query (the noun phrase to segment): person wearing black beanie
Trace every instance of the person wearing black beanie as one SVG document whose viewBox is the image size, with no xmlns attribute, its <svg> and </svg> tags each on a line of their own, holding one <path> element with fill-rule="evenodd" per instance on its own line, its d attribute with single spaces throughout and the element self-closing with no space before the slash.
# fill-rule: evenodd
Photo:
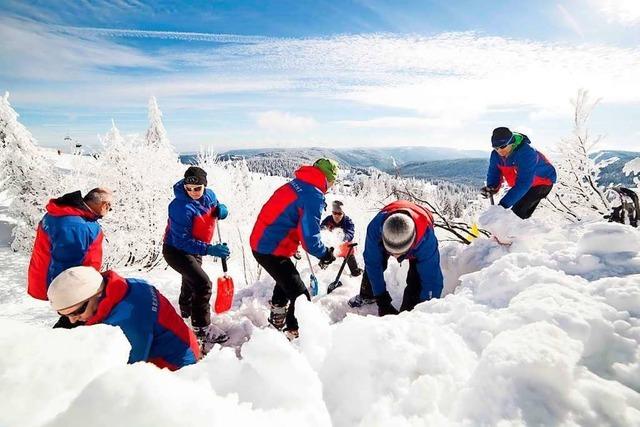
<svg viewBox="0 0 640 427">
<path fill-rule="evenodd" d="M 481 194 L 485 197 L 491 196 L 499 191 L 504 180 L 510 188 L 498 204 L 506 209 L 511 209 L 514 214 L 523 219 L 529 218 L 533 213 L 541 200 L 549 194 L 556 180 L 556 173 L 555 169 L 546 157 L 531 146 L 531 142 L 526 135 L 512 131 L 506 127 L 499 127 L 494 129 L 491 138 L 492 151 L 487 175 L 486 184 L 481 190 Z"/>
<path fill-rule="evenodd" d="M 191 166 L 184 172 L 184 177 L 173 186 L 175 198 L 170 204 L 168 210 L 168 223 L 165 234 L 163 248 L 163 255 L 167 264 L 182 276 L 182 282 L 179 303 L 182 318 L 191 318 L 191 323 L 201 346 L 201 349 L 205 355 L 215 343 L 222 343 L 228 339 L 226 333 L 211 323 L 210 302 L 212 291 L 212 283 L 206 272 L 202 268 L 202 257 L 206 255 L 226 258 L 231 254 L 226 243 L 211 244 L 217 222 L 226 218 L 228 214 L 227 206 L 219 202 L 214 192 L 207 187 L 207 173 L 201 167 Z"/>
</svg>

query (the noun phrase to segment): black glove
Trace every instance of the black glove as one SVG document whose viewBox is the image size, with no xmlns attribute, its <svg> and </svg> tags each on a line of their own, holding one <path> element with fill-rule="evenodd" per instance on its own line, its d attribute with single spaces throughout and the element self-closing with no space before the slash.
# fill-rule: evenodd
<svg viewBox="0 0 640 427">
<path fill-rule="evenodd" d="M 386 291 L 380 295 L 376 297 L 378 308 L 378 315 L 381 317 L 387 315 L 396 315 L 400 312 L 391 304 L 392 300 L 388 292 Z"/>
<path fill-rule="evenodd" d="M 321 269 L 326 269 L 330 264 L 336 260 L 336 258 L 334 254 L 333 253 L 334 249 L 335 248 L 331 247 L 327 249 L 325 253 L 320 259 L 319 265 Z"/>
<path fill-rule="evenodd" d="M 491 187 L 487 186 L 483 186 L 480 191 L 480 193 L 484 198 L 488 198 L 490 195 L 495 194 L 497 193 L 498 189 L 496 188 Z"/>
</svg>

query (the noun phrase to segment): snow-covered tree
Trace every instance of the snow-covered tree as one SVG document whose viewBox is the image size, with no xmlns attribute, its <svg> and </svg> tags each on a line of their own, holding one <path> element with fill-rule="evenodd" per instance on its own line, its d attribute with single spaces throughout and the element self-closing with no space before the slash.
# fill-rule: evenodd
<svg viewBox="0 0 640 427">
<path fill-rule="evenodd" d="M 162 121 L 162 113 L 158 105 L 155 97 L 151 96 L 148 103 L 148 109 L 149 127 L 145 136 L 145 144 L 150 147 L 158 149 L 161 148 L 170 149 L 171 145 Z"/>
<path fill-rule="evenodd" d="M 6 190 L 12 199 L 8 214 L 17 221 L 13 234 L 12 248 L 16 251 L 27 252 L 31 250 L 37 225 L 43 214 L 46 201 L 57 193 L 58 185 L 54 168 L 37 147 L 37 143 L 29 131 L 18 120 L 19 116 L 9 103 L 9 93 L 0 98 L 0 181 L 2 190 Z"/>
<path fill-rule="evenodd" d="M 609 207 L 604 194 L 604 189 L 598 185 L 598 178 L 601 169 L 618 159 L 614 158 L 599 161 L 592 156 L 594 148 L 602 139 L 601 135 L 593 136 L 590 132 L 588 125 L 589 117 L 600 100 L 591 100 L 587 91 L 581 89 L 571 103 L 573 107 L 573 130 L 571 136 L 564 139 L 557 145 L 558 159 L 555 165 L 558 176 L 554 189 L 546 200 L 545 205 L 549 206 L 568 220 L 572 222 L 578 222 L 589 219 L 601 218 L 608 213 Z"/>
<path fill-rule="evenodd" d="M 172 185 L 179 179 L 181 171 L 177 155 L 173 152 L 165 134 L 162 144 L 151 144 L 135 135 L 123 137 L 113 122 L 112 127 L 102 140 L 104 150 L 99 159 L 98 174 L 101 178 L 100 185 L 111 188 L 114 193 L 114 203 L 113 210 L 103 221 L 107 241 L 105 261 L 106 266 L 126 266 L 135 265 L 148 269 L 152 268 L 162 261 L 161 253 L 162 241 L 167 219 L 167 208 L 173 196 Z M 151 123 L 150 128 L 158 129 L 158 122 L 154 120 L 161 115 L 157 109 L 158 116 L 150 114 Z"/>
</svg>

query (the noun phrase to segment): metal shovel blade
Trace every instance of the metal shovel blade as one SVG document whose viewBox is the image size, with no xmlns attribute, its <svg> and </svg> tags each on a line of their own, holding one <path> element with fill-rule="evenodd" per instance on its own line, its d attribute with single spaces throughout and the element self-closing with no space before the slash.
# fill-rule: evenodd
<svg viewBox="0 0 640 427">
<path fill-rule="evenodd" d="M 329 294 L 334 290 L 341 286 L 342 286 L 342 282 L 339 280 L 337 281 L 335 281 L 330 284 L 329 285 L 327 289 L 327 294 Z"/>
</svg>

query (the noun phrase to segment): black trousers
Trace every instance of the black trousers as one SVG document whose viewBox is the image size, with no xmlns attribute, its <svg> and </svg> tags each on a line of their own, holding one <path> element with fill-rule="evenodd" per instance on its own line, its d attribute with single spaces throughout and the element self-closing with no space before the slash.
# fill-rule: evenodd
<svg viewBox="0 0 640 427">
<path fill-rule="evenodd" d="M 417 268 L 417 262 L 411 258 L 409 261 L 409 269 L 406 280 L 407 284 L 403 294 L 403 300 L 399 311 L 411 311 L 420 301 L 420 295 L 422 288 L 419 274 Z M 361 284 L 360 295 L 362 298 L 371 299 L 375 298 L 372 289 L 367 272 L 365 267 Z M 383 271 L 387 269 L 388 261 L 388 257 L 383 259 L 382 265 Z M 440 295 L 434 295 L 434 297 L 439 297 Z"/>
<path fill-rule="evenodd" d="M 256 260 L 276 282 L 273 292 L 272 299 L 272 304 L 279 306 L 284 306 L 289 302 L 286 318 L 286 329 L 291 330 L 298 330 L 298 323 L 295 317 L 295 301 L 297 297 L 304 294 L 309 301 L 310 295 L 295 266 L 289 257 L 285 257 L 258 253 L 254 251 L 253 254 Z"/>
<path fill-rule="evenodd" d="M 348 267 L 352 275 L 355 273 L 358 268 L 357 260 L 356 259 L 354 254 L 352 252 L 352 254 L 348 256 L 346 260 L 347 264 Z"/>
<path fill-rule="evenodd" d="M 202 256 L 198 255 L 189 254 L 174 247 L 166 244 L 163 247 L 163 256 L 168 265 L 176 271 L 182 276 L 182 282 L 179 303 L 181 314 L 186 317 L 191 314 L 191 322 L 193 327 L 207 327 L 210 323 L 210 301 L 212 293 L 212 283 L 205 271 L 201 268 L 202 260 Z"/>
<path fill-rule="evenodd" d="M 526 219 L 531 216 L 537 207 L 540 201 L 548 195 L 552 188 L 552 186 L 536 186 L 529 189 L 527 193 L 516 203 L 512 206 L 511 211 L 522 219 Z"/>
</svg>

